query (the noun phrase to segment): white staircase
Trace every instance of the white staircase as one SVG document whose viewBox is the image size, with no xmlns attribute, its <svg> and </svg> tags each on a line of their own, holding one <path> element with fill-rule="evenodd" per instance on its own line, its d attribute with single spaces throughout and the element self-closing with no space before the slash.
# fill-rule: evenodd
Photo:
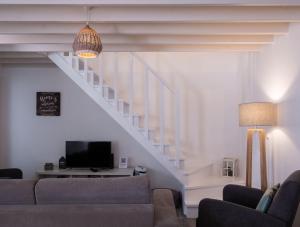
<svg viewBox="0 0 300 227">
<path fill-rule="evenodd" d="M 118 71 L 117 66 L 113 76 L 112 82 L 108 83 L 104 77 L 104 73 L 101 69 L 97 72 L 89 62 L 75 56 L 71 53 L 49 53 L 48 57 L 70 78 L 123 128 L 175 177 L 182 183 L 182 190 L 184 197 L 184 212 L 189 217 L 197 217 L 197 206 L 200 200 L 204 197 L 220 198 L 222 187 L 232 181 L 219 177 L 213 177 L 214 167 L 213 163 L 206 163 L 192 156 L 187 155 L 182 152 L 180 142 L 180 101 L 179 92 L 175 90 L 171 87 L 161 78 L 137 55 L 133 53 L 127 53 L 130 60 L 129 73 L 126 86 L 127 95 L 126 99 L 121 97 L 118 82 Z M 134 97 L 135 93 L 134 78 L 134 62 L 139 62 L 143 69 L 143 114 L 136 113 L 134 109 Z M 158 127 L 151 129 L 150 118 L 150 87 L 152 92 L 155 90 L 151 86 L 150 80 L 154 80 L 158 85 L 158 109 L 157 123 Z M 171 113 L 173 121 L 172 124 L 172 134 L 166 128 L 165 110 Z M 173 110 L 167 110 L 166 108 L 166 96 L 171 97 Z M 103 63 L 99 58 L 98 67 L 103 67 Z"/>
</svg>

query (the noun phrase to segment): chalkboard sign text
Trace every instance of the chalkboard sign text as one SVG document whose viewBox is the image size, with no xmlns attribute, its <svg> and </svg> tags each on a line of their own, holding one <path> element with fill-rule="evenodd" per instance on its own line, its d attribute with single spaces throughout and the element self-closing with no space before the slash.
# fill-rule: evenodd
<svg viewBox="0 0 300 227">
<path fill-rule="evenodd" d="M 37 99 L 36 112 L 37 116 L 60 116 L 60 92 L 37 92 Z"/>
</svg>

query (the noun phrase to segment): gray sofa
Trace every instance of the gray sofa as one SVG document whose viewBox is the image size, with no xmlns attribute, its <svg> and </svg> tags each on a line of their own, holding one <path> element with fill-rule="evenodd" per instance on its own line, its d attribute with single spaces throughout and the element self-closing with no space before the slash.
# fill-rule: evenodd
<svg viewBox="0 0 300 227">
<path fill-rule="evenodd" d="M 38 181 L 30 180 L 0 180 L 0 226 L 3 227 L 154 227 L 179 227 L 173 199 L 172 192 L 167 189 L 158 189 L 151 191 L 149 186 L 149 182 L 147 176 L 138 176 L 136 177 L 112 178 L 72 178 L 42 179 Z"/>
</svg>

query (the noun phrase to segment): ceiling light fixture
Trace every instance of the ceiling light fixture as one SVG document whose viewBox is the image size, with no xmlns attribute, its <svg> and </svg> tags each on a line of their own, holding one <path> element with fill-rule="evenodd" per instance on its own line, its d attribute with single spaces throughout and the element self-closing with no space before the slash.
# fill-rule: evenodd
<svg viewBox="0 0 300 227">
<path fill-rule="evenodd" d="M 102 45 L 101 40 L 99 35 L 94 29 L 89 26 L 89 20 L 90 22 L 89 14 L 90 8 L 86 6 L 86 11 L 87 19 L 86 26 L 80 30 L 81 31 L 77 34 L 73 43 L 73 50 L 76 55 L 82 58 L 95 58 L 99 55 L 102 50 Z"/>
</svg>

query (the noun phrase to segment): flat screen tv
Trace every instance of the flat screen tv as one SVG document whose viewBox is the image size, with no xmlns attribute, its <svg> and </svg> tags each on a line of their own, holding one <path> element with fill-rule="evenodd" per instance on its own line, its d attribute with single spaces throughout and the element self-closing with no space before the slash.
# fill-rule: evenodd
<svg viewBox="0 0 300 227">
<path fill-rule="evenodd" d="M 69 168 L 112 168 L 111 142 L 103 141 L 88 142 L 82 141 L 66 141 L 66 167 Z"/>
</svg>

